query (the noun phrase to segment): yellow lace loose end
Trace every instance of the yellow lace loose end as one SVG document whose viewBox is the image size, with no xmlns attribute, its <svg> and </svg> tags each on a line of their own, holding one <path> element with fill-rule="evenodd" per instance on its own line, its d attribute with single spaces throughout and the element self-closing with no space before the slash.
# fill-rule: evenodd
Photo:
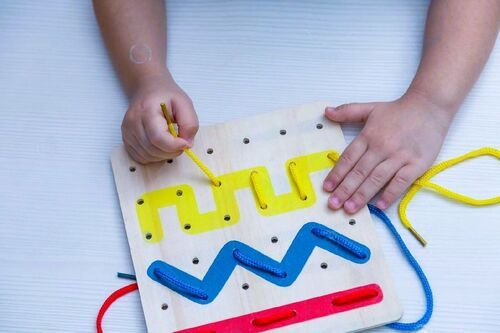
<svg viewBox="0 0 500 333">
<path fill-rule="evenodd" d="M 432 167 L 414 182 L 402 199 L 399 206 L 398 212 L 402 223 L 424 247 L 427 243 L 424 238 L 415 230 L 407 216 L 406 211 L 410 201 L 421 188 L 426 188 L 452 200 L 475 206 L 480 206 L 491 205 L 500 203 L 500 196 L 496 196 L 491 198 L 481 199 L 477 199 L 453 191 L 445 187 L 430 181 L 431 178 L 443 171 L 466 160 L 482 156 L 489 155 L 500 159 L 500 150 L 492 147 L 483 147 L 460 156 L 440 163 Z"/>
<path fill-rule="evenodd" d="M 219 187 L 221 184 L 221 182 L 196 155 L 191 149 L 185 147 L 184 151 L 193 161 L 200 169 L 210 180 L 214 186 Z M 168 112 L 167 107 L 165 103 L 160 103 L 163 114 L 167 121 L 168 129 L 172 136 L 179 137 L 173 125 L 173 122 Z"/>
</svg>

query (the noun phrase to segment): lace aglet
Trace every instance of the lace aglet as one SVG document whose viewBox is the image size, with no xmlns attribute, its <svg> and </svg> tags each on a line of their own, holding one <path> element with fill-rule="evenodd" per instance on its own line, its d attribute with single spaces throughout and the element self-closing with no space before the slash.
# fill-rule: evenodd
<svg viewBox="0 0 500 333">
<path fill-rule="evenodd" d="M 420 243 L 424 248 L 427 244 L 426 240 L 416 231 L 413 227 L 409 226 L 408 229 L 412 234 Z"/>
</svg>

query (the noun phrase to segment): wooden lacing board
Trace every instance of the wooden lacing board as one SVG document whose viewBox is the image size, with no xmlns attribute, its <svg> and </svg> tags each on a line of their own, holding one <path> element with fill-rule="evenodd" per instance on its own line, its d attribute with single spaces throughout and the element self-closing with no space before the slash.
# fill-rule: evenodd
<svg viewBox="0 0 500 333">
<path fill-rule="evenodd" d="M 340 126 L 324 119 L 323 112 L 326 103 L 316 103 L 200 128 L 193 150 L 222 181 L 221 188 L 216 189 L 187 156 L 183 155 L 173 160 L 146 166 L 139 165 L 128 156 L 123 147 L 117 148 L 112 155 L 113 169 L 148 330 L 153 333 L 178 331 L 195 332 L 222 332 L 279 330 L 285 332 L 348 332 L 369 328 L 398 320 L 402 313 L 368 210 L 364 209 L 350 217 L 342 211 L 330 211 L 326 205 L 328 194 L 322 190 L 322 181 L 334 163 L 326 157 L 328 152 L 341 152 L 345 145 Z M 269 258 L 270 263 L 291 274 L 284 278 L 241 264 L 223 263 L 217 274 L 232 264 L 236 266 L 216 293 L 215 283 L 203 286 L 211 296 L 204 300 L 189 296 L 182 290 L 165 286 L 152 275 L 153 263 L 162 262 L 189 275 L 192 280 L 203 280 L 214 260 L 220 263 L 222 248 L 235 245 L 242 247 L 241 253 L 248 255 L 254 250 Z M 358 261 L 337 244 L 330 246 L 328 239 L 311 236 L 308 222 L 315 222 L 324 228 L 368 249 L 370 257 Z M 263 210 L 259 205 L 248 175 L 255 170 L 261 175 L 269 206 Z M 296 184 L 291 180 L 289 162 L 295 162 L 306 187 L 307 200 L 301 200 Z M 304 243 L 296 247 L 296 255 L 283 259 L 301 230 L 306 234 Z M 298 259 L 311 242 L 318 242 L 304 262 Z M 229 250 L 227 258 L 234 259 Z"/>
</svg>

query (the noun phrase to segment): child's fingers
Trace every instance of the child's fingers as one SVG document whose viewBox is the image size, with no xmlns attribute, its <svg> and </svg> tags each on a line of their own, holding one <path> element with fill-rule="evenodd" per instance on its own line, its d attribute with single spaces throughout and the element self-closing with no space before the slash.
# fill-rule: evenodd
<svg viewBox="0 0 500 333">
<path fill-rule="evenodd" d="M 352 142 L 348 146 L 341 155 L 337 163 L 329 173 L 325 179 L 323 185 L 324 190 L 328 192 L 332 192 L 342 181 L 347 174 L 354 166 L 365 152 L 367 148 L 367 144 L 363 139 L 358 137 Z"/>
<path fill-rule="evenodd" d="M 122 138 L 126 149 L 130 156 L 136 161 L 142 164 L 145 164 L 149 162 L 142 152 L 142 148 L 138 144 L 136 139 L 128 133 L 122 133 Z"/>
<path fill-rule="evenodd" d="M 399 169 L 386 188 L 382 193 L 376 205 L 381 209 L 385 209 L 397 200 L 403 193 L 425 170 L 425 168 L 421 168 L 414 164 L 408 164 Z"/>
<path fill-rule="evenodd" d="M 151 138 L 151 134 L 146 130 L 144 125 L 141 120 L 141 122 L 134 125 L 134 131 L 131 132 L 131 135 L 135 137 L 137 141 L 138 145 L 138 150 L 142 152 L 145 157 L 147 158 L 148 162 L 154 162 L 163 160 L 167 158 L 167 153 L 159 148 L 152 142 Z"/>
<path fill-rule="evenodd" d="M 335 122 L 365 122 L 371 112 L 375 107 L 375 103 L 352 103 L 348 104 L 344 104 L 337 107 L 329 107 L 325 108 L 325 114 L 327 118 Z"/>
<path fill-rule="evenodd" d="M 389 158 L 378 165 L 375 168 L 351 197 L 349 198 L 344 206 L 347 213 L 354 214 L 367 204 L 391 179 L 395 174 L 404 164 L 403 160 L 396 158 Z"/>
<path fill-rule="evenodd" d="M 150 117 L 143 120 L 144 130 L 147 136 L 149 144 L 163 157 L 169 156 L 173 153 L 181 153 L 183 149 L 187 146 L 187 141 L 181 138 L 176 138 L 172 136 L 168 130 L 167 121 L 159 115 L 155 117 Z"/>
<path fill-rule="evenodd" d="M 128 153 L 132 159 L 141 164 L 146 164 L 149 162 L 144 158 L 137 152 L 135 148 L 130 145 L 125 143 L 125 147 Z"/>
<path fill-rule="evenodd" d="M 141 163 L 141 164 L 145 164 L 153 162 L 157 162 L 176 157 L 181 154 L 180 152 L 174 153 L 165 153 L 160 151 L 161 156 L 153 155 L 144 148 L 145 144 L 140 142 L 134 135 L 129 133 L 127 136 L 123 135 L 123 140 L 127 147 L 128 146 L 127 150 L 130 154 L 133 159 Z"/>
<path fill-rule="evenodd" d="M 198 130 L 199 126 L 198 118 L 193 105 L 192 101 L 186 96 L 180 96 L 182 97 L 175 98 L 171 100 L 175 120 L 178 126 L 179 132 L 179 136 L 187 141 L 191 145 Z"/>
<path fill-rule="evenodd" d="M 354 203 L 352 202 L 346 202 L 354 193 L 369 175 L 371 172 L 383 159 L 381 155 L 368 150 L 348 173 L 343 180 L 337 187 L 330 196 L 328 203 L 329 207 L 333 209 L 338 209 L 347 203 L 346 210 L 355 210 Z"/>
</svg>

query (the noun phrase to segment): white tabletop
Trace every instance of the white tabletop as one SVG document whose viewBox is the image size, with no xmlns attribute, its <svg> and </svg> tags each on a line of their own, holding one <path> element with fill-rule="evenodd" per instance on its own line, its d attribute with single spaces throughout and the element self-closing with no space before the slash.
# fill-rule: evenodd
<svg viewBox="0 0 500 333">
<path fill-rule="evenodd" d="M 0 3 L 0 332 L 92 332 L 98 307 L 109 293 L 128 282 L 114 277 L 117 271 L 132 272 L 132 266 L 109 161 L 110 150 L 121 143 L 120 124 L 127 104 L 101 40 L 90 2 L 73 0 L 35 1 L 22 0 Z M 203 125 L 318 100 L 329 100 L 333 103 L 395 99 L 402 94 L 412 78 L 419 59 L 427 1 L 352 1 L 278 2 L 177 0 L 168 3 L 169 65 L 176 79 L 193 99 Z M 500 332 L 500 206 L 477 208 L 460 205 L 424 191 L 416 197 L 409 210 L 413 223 L 430 243 L 425 250 L 400 226 L 395 207 L 387 210 L 427 273 L 435 294 L 435 313 L 426 330 L 430 332 Z M 445 160 L 481 146 L 500 146 L 500 50 L 497 45 L 479 81 L 462 107 L 449 133 L 438 160 Z M 498 195 L 500 187 L 499 160 L 485 157 L 462 165 L 437 178 L 441 183 L 477 197 Z M 379 223 L 378 229 L 405 311 L 405 320 L 414 320 L 423 312 L 423 295 L 415 275 L 408 267 L 385 228 Z M 138 295 L 133 293 L 114 305 L 105 320 L 105 332 L 145 332 L 145 326 Z M 360 127 L 344 126 L 344 132 L 349 141 L 358 133 Z"/>
</svg>

